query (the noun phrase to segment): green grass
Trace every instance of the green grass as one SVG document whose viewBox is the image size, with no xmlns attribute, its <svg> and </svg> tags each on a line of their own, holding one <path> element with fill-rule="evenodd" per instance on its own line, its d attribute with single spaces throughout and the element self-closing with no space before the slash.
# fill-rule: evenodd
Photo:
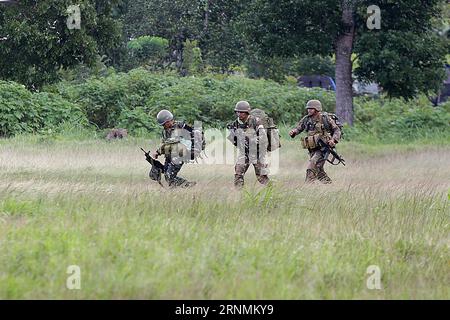
<svg viewBox="0 0 450 320">
<path fill-rule="evenodd" d="M 272 187 L 262 188 L 256 184 L 252 169 L 246 174 L 246 190 L 239 192 L 232 189 L 233 167 L 188 165 L 182 171 L 182 175 L 199 183 L 194 189 L 165 191 L 147 178 L 148 168 L 138 147 L 149 142 L 138 139 L 109 143 L 94 139 L 79 141 L 60 139 L 44 141 L 26 137 L 0 141 L 0 299 L 87 299 L 204 299 L 450 299 L 450 252 L 449 167 L 450 147 L 435 145 L 367 145 L 345 142 L 339 148 L 347 160 L 347 167 L 333 167 L 328 170 L 335 183 L 329 186 L 319 185 L 306 186 L 303 182 L 306 156 L 295 141 L 283 141 L 281 168 Z M 369 265 L 378 265 L 382 272 L 382 290 L 369 290 L 366 285 Z M 81 267 L 81 290 L 66 289 L 67 268 L 70 264 Z"/>
</svg>

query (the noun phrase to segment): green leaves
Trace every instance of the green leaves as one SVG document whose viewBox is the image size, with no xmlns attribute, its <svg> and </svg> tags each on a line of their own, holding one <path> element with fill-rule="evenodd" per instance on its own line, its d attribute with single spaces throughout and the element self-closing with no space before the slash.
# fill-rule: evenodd
<svg viewBox="0 0 450 320">
<path fill-rule="evenodd" d="M 0 137 L 11 136 L 24 133 L 36 133 L 42 130 L 53 129 L 57 129 L 63 122 L 81 125 L 87 125 L 87 120 L 80 108 L 57 95 L 52 93 L 38 93 L 32 94 L 21 85 L 13 82 L 0 81 Z"/>
<path fill-rule="evenodd" d="M 131 60 L 129 64 L 135 66 L 142 66 L 146 65 L 155 70 L 162 65 L 163 60 L 168 56 L 169 52 L 169 40 L 159 37 L 146 36 L 142 36 L 128 42 L 127 46 L 129 54 Z"/>
<path fill-rule="evenodd" d="M 0 52 L 0 78 L 13 80 L 24 84 L 34 90 L 45 84 L 55 82 L 58 78 L 57 72 L 59 68 L 70 68 L 82 63 L 93 64 L 97 55 L 105 52 L 116 45 L 120 39 L 120 31 L 118 21 L 111 19 L 112 11 L 118 0 L 108 1 L 108 5 L 100 5 L 100 1 L 92 0 L 85 0 L 79 1 L 81 12 L 81 30 L 68 30 L 66 22 L 68 16 L 67 8 L 74 3 L 69 0 L 48 0 L 38 1 L 26 0 L 19 2 L 15 5 L 4 8 L 0 12 L 0 38 L 6 36 L 6 40 L 1 41 Z"/>
<path fill-rule="evenodd" d="M 360 67 L 354 71 L 361 80 L 378 82 L 390 96 L 412 98 L 418 94 L 436 90 L 441 85 L 444 75 L 445 54 L 450 50 L 448 42 L 434 34 L 432 28 L 433 21 L 439 16 L 440 5 L 445 2 L 441 0 L 424 1 L 418 0 L 408 0 L 398 1 L 384 0 L 380 1 L 365 0 L 361 1 L 353 1 L 353 17 L 356 30 L 354 52 L 358 54 Z M 342 12 L 341 1 L 333 0 L 282 0 L 278 1 L 262 0 L 250 0 L 248 10 L 242 13 L 239 27 L 246 40 L 246 44 L 257 52 L 260 60 L 270 60 L 280 56 L 293 57 L 297 55 L 316 54 L 327 56 L 334 52 L 337 39 L 345 29 L 342 23 Z M 368 6 L 377 4 L 381 10 L 381 30 L 369 30 L 366 25 Z M 275 65 L 275 69 L 282 70 L 282 65 Z"/>
<path fill-rule="evenodd" d="M 436 91 L 441 86 L 445 73 L 444 66 L 446 49 L 447 45 L 438 36 L 431 33 L 421 34 L 417 34 L 414 32 L 386 31 L 382 33 L 367 34 L 362 35 L 355 49 L 362 53 L 359 58 L 359 66 L 355 71 L 358 77 L 365 81 L 373 81 L 378 82 L 391 97 L 402 97 L 410 99 L 420 93 L 427 93 L 430 91 Z"/>
<path fill-rule="evenodd" d="M 81 84 L 60 83 L 56 86 L 48 87 L 53 92 L 42 92 L 33 94 L 17 83 L 0 81 L 0 136 L 10 136 L 23 133 L 41 133 L 50 129 L 54 132 L 68 126 L 87 127 L 90 123 L 101 129 L 119 127 L 128 129 L 131 134 L 139 134 L 151 131 L 158 132 L 160 128 L 155 121 L 156 114 L 163 108 L 167 108 L 174 112 L 177 119 L 185 120 L 191 123 L 196 120 L 203 122 L 204 126 L 222 127 L 235 117 L 233 110 L 236 102 L 243 99 L 248 100 L 253 106 L 264 109 L 273 117 L 279 126 L 295 124 L 305 113 L 304 106 L 309 99 L 320 99 L 326 111 L 335 111 L 335 93 L 319 89 L 307 89 L 284 85 L 265 80 L 254 80 L 233 76 L 178 77 L 151 73 L 142 69 L 138 69 L 125 74 L 114 74 L 104 78 L 91 78 Z M 373 100 L 360 97 L 355 100 L 355 120 L 356 128 L 346 128 L 346 139 L 353 140 L 360 139 L 360 134 L 369 132 L 371 137 L 385 141 L 394 138 L 398 140 L 413 140 L 421 136 L 438 132 L 447 132 L 450 124 L 450 102 L 438 108 L 432 108 L 426 97 L 407 102 L 402 99 L 387 99 Z"/>
<path fill-rule="evenodd" d="M 334 111 L 334 94 L 321 89 L 303 90 L 293 86 L 282 86 L 272 81 L 258 80 L 252 80 L 234 76 L 224 77 L 209 76 L 180 78 L 175 76 L 154 74 L 138 68 L 126 74 L 116 74 L 105 78 L 97 79 L 93 78 L 80 85 L 65 85 L 61 83 L 56 90 L 64 97 L 80 104 L 87 116 L 90 122 L 96 124 L 100 129 L 127 125 L 127 129 L 134 130 L 148 127 L 152 130 L 156 115 L 160 109 L 167 108 L 174 112 L 177 118 L 191 122 L 196 120 L 203 121 L 205 125 L 222 126 L 235 117 L 233 109 L 237 101 L 247 98 L 253 105 L 265 109 L 277 122 L 295 123 L 304 112 L 304 106 L 309 99 L 320 98 L 327 111 Z"/>
<path fill-rule="evenodd" d="M 186 75 L 198 75 L 202 73 L 204 69 L 203 61 L 202 56 L 201 50 L 198 46 L 198 41 L 190 41 L 189 39 L 184 42 L 183 61 L 183 69 L 186 70 Z"/>
<path fill-rule="evenodd" d="M 349 140 L 359 140 L 358 131 L 370 132 L 371 137 L 384 142 L 391 142 L 394 140 L 401 142 L 415 140 L 424 136 L 436 134 L 448 135 L 450 123 L 450 114 L 448 110 L 450 103 L 445 104 L 440 107 L 433 107 L 426 97 L 425 97 L 408 102 L 403 99 L 377 100 L 366 101 L 362 98 L 356 99 L 355 108 L 355 122 L 356 126 L 353 130 L 347 131 Z"/>
</svg>

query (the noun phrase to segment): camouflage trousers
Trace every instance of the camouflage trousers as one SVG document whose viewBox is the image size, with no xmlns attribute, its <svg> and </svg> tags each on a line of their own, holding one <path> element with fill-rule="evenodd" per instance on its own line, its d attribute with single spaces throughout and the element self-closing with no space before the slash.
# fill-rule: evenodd
<svg viewBox="0 0 450 320">
<path fill-rule="evenodd" d="M 310 160 L 309 161 L 306 174 L 306 182 L 312 182 L 318 180 L 322 182 L 327 184 L 332 182 L 331 178 L 327 174 L 324 169 L 324 167 L 326 160 L 322 151 L 318 149 L 309 149 Z"/>
<path fill-rule="evenodd" d="M 261 157 L 256 161 L 251 162 L 245 159 L 245 157 L 239 157 L 237 162 L 235 166 L 235 174 L 234 185 L 237 187 L 243 187 L 244 183 L 244 176 L 251 164 L 253 165 L 258 182 L 264 185 L 268 184 L 270 180 L 268 176 L 269 172 L 268 165 L 265 157 Z"/>
<path fill-rule="evenodd" d="M 164 165 L 165 169 L 165 174 L 164 172 L 165 179 L 168 183 L 170 188 L 171 187 L 176 187 L 180 186 L 183 187 L 187 187 L 193 185 L 193 183 L 189 182 L 185 179 L 177 176 L 183 165 L 183 163 L 176 164 L 171 161 L 167 159 L 166 160 Z"/>
</svg>

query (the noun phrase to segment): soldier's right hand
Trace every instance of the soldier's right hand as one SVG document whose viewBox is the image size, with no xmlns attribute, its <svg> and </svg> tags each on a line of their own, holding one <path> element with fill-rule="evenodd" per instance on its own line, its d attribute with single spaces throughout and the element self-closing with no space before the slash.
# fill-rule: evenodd
<svg viewBox="0 0 450 320">
<path fill-rule="evenodd" d="M 291 137 L 292 138 L 294 138 L 296 136 L 296 132 L 295 129 L 294 129 L 290 131 L 289 134 Z"/>
<path fill-rule="evenodd" d="M 152 157 L 155 159 L 157 159 L 159 155 L 156 151 L 152 153 Z"/>
</svg>

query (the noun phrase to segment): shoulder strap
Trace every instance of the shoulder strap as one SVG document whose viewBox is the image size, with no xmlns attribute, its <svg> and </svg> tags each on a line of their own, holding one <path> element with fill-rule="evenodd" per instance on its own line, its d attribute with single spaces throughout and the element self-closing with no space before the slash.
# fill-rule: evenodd
<svg viewBox="0 0 450 320">
<path fill-rule="evenodd" d="M 306 116 L 302 117 L 304 118 L 301 118 L 299 122 L 302 123 L 303 123 L 307 120 L 308 116 L 307 114 Z"/>
<path fill-rule="evenodd" d="M 176 121 L 174 128 L 175 127 L 176 127 L 180 129 L 183 129 L 185 127 L 186 123 L 183 121 Z"/>
<path fill-rule="evenodd" d="M 227 125 L 227 127 L 229 130 L 233 130 L 237 128 L 237 120 L 235 120 L 231 122 Z"/>
<path fill-rule="evenodd" d="M 161 138 L 162 140 L 166 139 L 166 130 L 164 129 L 162 129 L 161 134 Z"/>
<path fill-rule="evenodd" d="M 324 126 L 327 131 L 331 131 L 332 128 L 331 127 L 328 117 L 329 117 L 328 113 L 321 113 L 320 121 Z"/>
<path fill-rule="evenodd" d="M 256 130 L 260 121 L 261 120 L 257 117 L 252 115 L 250 115 L 250 117 L 248 121 L 249 127 L 250 127 Z"/>
</svg>

